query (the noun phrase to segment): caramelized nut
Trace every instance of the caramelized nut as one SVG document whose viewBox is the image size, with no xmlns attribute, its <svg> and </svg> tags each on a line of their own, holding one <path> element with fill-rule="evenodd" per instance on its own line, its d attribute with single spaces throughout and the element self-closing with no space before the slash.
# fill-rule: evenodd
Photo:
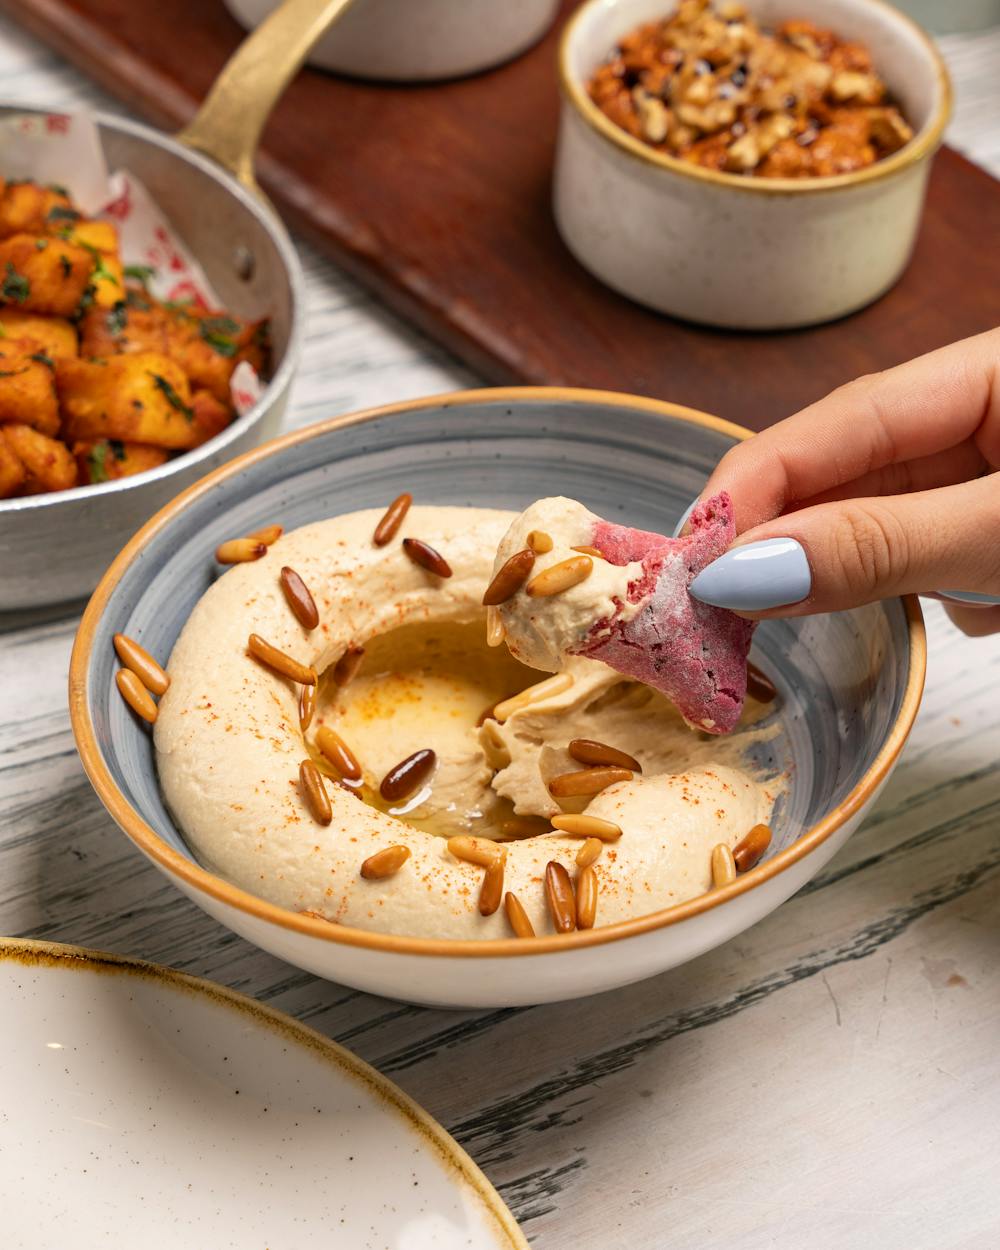
<svg viewBox="0 0 1000 1250">
<path fill-rule="evenodd" d="M 516 895 L 511 892 L 507 892 L 504 901 L 507 918 L 516 937 L 521 938 L 531 938 L 535 936 L 535 932 L 525 910 Z"/>
<path fill-rule="evenodd" d="M 283 526 L 276 524 L 262 528 L 247 535 L 246 537 L 251 540 L 263 544 L 268 547 L 272 545 L 283 534 Z"/>
<path fill-rule="evenodd" d="M 328 726 L 322 726 L 316 733 L 316 745 L 332 766 L 348 781 L 359 781 L 362 776 L 362 769 L 356 757 L 338 733 Z"/>
<path fill-rule="evenodd" d="M 625 752 L 594 740 L 578 738 L 570 741 L 568 745 L 568 751 L 571 757 L 579 762 L 589 766 L 608 766 L 626 769 L 636 773 L 643 772 L 640 763 L 633 757 Z"/>
<path fill-rule="evenodd" d="M 293 614 L 301 625 L 307 630 L 315 629 L 319 623 L 319 614 L 313 597 L 299 574 L 293 569 L 284 565 L 280 571 L 279 581 L 286 600 Z"/>
<path fill-rule="evenodd" d="M 135 713 L 149 723 L 155 723 L 157 716 L 157 706 L 149 692 L 135 673 L 128 669 L 120 669 L 116 675 L 116 683 L 122 696 Z"/>
<path fill-rule="evenodd" d="M 722 843 L 714 847 L 711 856 L 711 868 L 713 885 L 717 888 L 730 884 L 736 879 L 737 871 L 733 853 L 728 844 Z"/>
<path fill-rule="evenodd" d="M 633 774 L 630 769 L 615 767 L 594 767 L 559 775 L 551 779 L 548 784 L 549 793 L 558 798 L 576 796 L 594 795 L 615 783 L 632 780 Z"/>
<path fill-rule="evenodd" d="M 576 905 L 572 882 L 566 868 L 558 861 L 550 861 L 545 868 L 545 894 L 556 932 L 564 933 L 573 931 L 576 926 Z"/>
<path fill-rule="evenodd" d="M 576 862 L 578 867 L 585 868 L 593 864 L 600 856 L 603 846 L 602 840 L 595 837 L 587 837 L 577 853 Z"/>
<path fill-rule="evenodd" d="M 535 562 L 535 555 L 530 549 L 526 548 L 511 556 L 496 573 L 484 594 L 482 602 L 486 606 L 497 606 L 506 602 L 515 595 L 528 578 Z"/>
<path fill-rule="evenodd" d="M 403 845 L 393 845 L 377 852 L 363 861 L 360 871 L 363 878 L 370 880 L 381 880 L 395 875 L 410 856 L 410 849 Z"/>
<path fill-rule="evenodd" d="M 493 840 L 469 835 L 456 835 L 448 839 L 447 846 L 450 853 L 460 860 L 487 868 L 495 860 L 504 858 L 503 848 Z"/>
<path fill-rule="evenodd" d="M 392 501 L 376 527 L 373 538 L 375 545 L 380 547 L 389 543 L 396 535 L 412 503 L 412 495 L 404 492 Z"/>
<path fill-rule="evenodd" d="M 248 641 L 248 650 L 255 659 L 282 675 L 302 684 L 316 684 L 317 676 L 315 670 L 302 664 L 269 643 L 257 634 L 250 634 Z"/>
<path fill-rule="evenodd" d="M 321 774 L 311 759 L 301 761 L 299 772 L 300 787 L 305 803 L 314 819 L 321 825 L 329 825 L 332 820 L 332 809 Z"/>
<path fill-rule="evenodd" d="M 758 702 L 765 703 L 773 702 L 777 695 L 777 690 L 774 684 L 766 674 L 755 664 L 748 662 L 747 667 L 747 693 Z"/>
<path fill-rule="evenodd" d="M 565 591 L 587 579 L 593 571 L 593 559 L 586 555 L 578 555 L 544 569 L 527 584 L 526 593 L 532 597 L 548 597 Z"/>
<path fill-rule="evenodd" d="M 553 549 L 553 541 L 550 535 L 544 531 L 538 530 L 533 530 L 528 533 L 526 541 L 528 548 L 536 554 L 546 554 Z"/>
<path fill-rule="evenodd" d="M 598 897 L 598 880 L 594 868 L 589 865 L 582 868 L 577 875 L 576 884 L 576 924 L 579 929 L 591 929 L 595 922 Z"/>
<path fill-rule="evenodd" d="M 257 560 L 267 553 L 267 545 L 261 541 L 250 538 L 238 538 L 223 543 L 216 549 L 215 556 L 216 561 L 222 564 L 232 564 Z"/>
<path fill-rule="evenodd" d="M 112 641 L 119 658 L 125 667 L 136 675 L 148 691 L 161 696 L 169 686 L 170 679 L 168 675 L 155 659 L 139 644 L 124 634 L 116 633 Z"/>
<path fill-rule="evenodd" d="M 380 795 L 386 802 L 397 802 L 410 796 L 420 788 L 430 776 L 436 766 L 436 755 L 433 750 L 426 748 L 417 751 L 397 764 L 387 772 L 380 785 Z"/>
<path fill-rule="evenodd" d="M 553 816 L 550 823 L 555 829 L 572 837 L 583 837 L 589 839 L 598 839 L 602 842 L 617 841 L 622 835 L 622 829 L 613 822 L 592 815 L 564 813 Z"/>
<path fill-rule="evenodd" d="M 339 688 L 345 687 L 353 680 L 361 666 L 365 652 L 364 647 L 358 644 L 350 643 L 335 665 L 333 672 L 334 679 Z"/>
<path fill-rule="evenodd" d="M 300 729 L 303 733 L 308 729 L 314 716 L 316 701 L 316 683 L 300 685 L 298 701 L 298 713 Z"/>
<path fill-rule="evenodd" d="M 405 553 L 411 561 L 435 575 L 443 579 L 451 578 L 452 574 L 451 566 L 438 551 L 422 540 L 414 538 L 404 538 L 402 544 Z"/>
<path fill-rule="evenodd" d="M 764 824 L 758 824 L 752 828 L 734 848 L 732 852 L 737 873 L 743 873 L 752 868 L 761 858 L 770 844 L 772 836 L 771 828 Z"/>
<path fill-rule="evenodd" d="M 503 892 L 505 865 L 505 858 L 501 853 L 486 868 L 478 900 L 478 908 L 481 915 L 486 916 L 494 914 L 498 909 L 503 897 Z"/>
</svg>

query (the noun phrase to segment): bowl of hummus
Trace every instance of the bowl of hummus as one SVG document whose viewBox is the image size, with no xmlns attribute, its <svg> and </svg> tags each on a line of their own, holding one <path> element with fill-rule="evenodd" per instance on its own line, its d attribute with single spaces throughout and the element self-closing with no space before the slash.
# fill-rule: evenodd
<svg viewBox="0 0 1000 1250">
<path fill-rule="evenodd" d="M 721 454 L 747 432 L 702 413 L 634 397 L 573 390 L 489 390 L 428 399 L 327 421 L 266 445 L 204 479 L 159 513 L 121 552 L 87 608 L 71 661 L 71 710 L 78 747 L 93 785 L 123 831 L 181 890 L 234 932 L 308 971 L 372 992 L 426 1004 L 477 1007 L 538 1003 L 599 992 L 669 969 L 740 933 L 813 877 L 856 828 L 901 751 L 919 701 L 925 659 L 918 606 L 897 600 L 834 616 L 765 622 L 752 638 L 750 694 L 723 726 L 706 717 L 572 642 L 574 611 L 593 617 L 622 575 L 594 541 L 596 519 L 667 535 Z M 503 599 L 491 587 L 508 566 Z"/>
</svg>

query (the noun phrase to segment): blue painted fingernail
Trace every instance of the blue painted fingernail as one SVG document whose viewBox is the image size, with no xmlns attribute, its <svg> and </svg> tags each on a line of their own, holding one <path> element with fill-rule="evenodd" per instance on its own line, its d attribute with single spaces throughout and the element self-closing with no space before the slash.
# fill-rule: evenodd
<svg viewBox="0 0 1000 1250">
<path fill-rule="evenodd" d="M 672 537 L 676 538 L 680 536 L 683 529 L 690 517 L 699 500 L 695 499 L 685 510 L 678 521 L 672 533 Z"/>
<path fill-rule="evenodd" d="M 760 611 L 796 603 L 807 597 L 811 589 L 811 574 L 805 551 L 796 540 L 789 538 L 775 538 L 732 548 L 699 573 L 689 587 L 690 593 L 702 602 L 715 606 L 741 611 Z"/>
<path fill-rule="evenodd" d="M 951 590 L 937 592 L 942 596 L 963 603 L 981 605 L 1000 605 L 1000 595 L 993 595 L 982 593 Z"/>
</svg>

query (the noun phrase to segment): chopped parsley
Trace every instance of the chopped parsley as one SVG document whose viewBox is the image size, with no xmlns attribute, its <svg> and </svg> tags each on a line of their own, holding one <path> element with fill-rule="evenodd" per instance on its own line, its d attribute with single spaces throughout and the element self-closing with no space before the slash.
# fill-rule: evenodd
<svg viewBox="0 0 1000 1250">
<path fill-rule="evenodd" d="M 118 300 L 106 314 L 105 320 L 108 331 L 113 337 L 118 337 L 124 333 L 127 327 L 128 314 L 125 300 Z"/>
<path fill-rule="evenodd" d="M 54 369 L 54 360 L 43 351 L 40 351 L 32 354 L 28 357 L 32 360 L 45 365 L 51 369 Z"/>
<path fill-rule="evenodd" d="M 6 265 L 6 273 L 0 286 L 0 295 L 5 300 L 18 303 L 24 303 L 30 295 L 30 283 L 27 277 L 17 272 L 12 262 L 8 261 Z"/>
<path fill-rule="evenodd" d="M 160 375 L 149 371 L 155 385 L 163 394 L 170 405 L 178 411 L 190 422 L 194 420 L 194 412 L 189 406 L 185 404 L 175 389 L 169 381 Z"/>
<path fill-rule="evenodd" d="M 124 267 L 124 274 L 126 278 L 130 278 L 139 282 L 146 288 L 150 280 L 155 276 L 156 272 L 154 267 L 146 265 L 128 265 Z"/>
<path fill-rule="evenodd" d="M 136 308 L 143 311 L 149 311 L 152 305 L 142 292 L 132 288 L 126 288 L 125 303 L 128 308 Z"/>
<path fill-rule="evenodd" d="M 46 250 L 49 244 L 49 239 L 40 238 L 35 240 L 35 247 L 37 251 L 42 251 Z"/>
<path fill-rule="evenodd" d="M 239 324 L 227 316 L 219 316 L 202 319 L 199 325 L 199 331 L 201 338 L 219 354 L 225 357 L 231 357 L 235 355 L 239 347 L 233 336 L 239 334 L 240 330 Z"/>
<path fill-rule="evenodd" d="M 116 460 L 123 461 L 126 459 L 126 454 L 124 444 L 121 440 L 111 439 L 109 445 Z"/>
<path fill-rule="evenodd" d="M 8 370 L 0 370 L 0 378 L 6 378 L 18 376 L 28 371 L 28 366 L 21 367 L 23 368 Z"/>
<path fill-rule="evenodd" d="M 91 275 L 91 280 L 94 281 L 103 279 L 115 285 L 120 285 L 117 276 L 107 267 L 104 256 L 99 249 L 92 245 L 78 240 L 79 245 L 83 247 L 91 256 L 94 262 L 94 266 Z"/>
<path fill-rule="evenodd" d="M 92 483 L 107 482 L 109 477 L 105 463 L 108 448 L 107 441 L 101 441 L 93 446 L 87 456 L 87 460 L 90 480 Z"/>
<path fill-rule="evenodd" d="M 59 184 L 51 183 L 47 185 L 47 189 L 55 194 L 69 198 L 70 193 L 67 188 Z"/>
<path fill-rule="evenodd" d="M 51 221 L 63 221 L 74 222 L 79 221 L 81 215 L 79 211 L 70 207 L 61 205 L 54 205 L 48 212 L 46 216 L 46 220 Z"/>
<path fill-rule="evenodd" d="M 59 259 L 64 278 L 68 279 L 71 275 L 73 270 L 72 262 L 65 254 L 61 254 Z"/>
</svg>

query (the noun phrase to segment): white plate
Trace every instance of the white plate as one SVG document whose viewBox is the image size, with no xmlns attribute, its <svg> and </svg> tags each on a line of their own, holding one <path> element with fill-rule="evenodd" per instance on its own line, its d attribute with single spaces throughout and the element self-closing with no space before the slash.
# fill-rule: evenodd
<svg viewBox="0 0 1000 1250">
<path fill-rule="evenodd" d="M 344 1049 L 286 1016 L 226 989 L 155 965 L 67 946 L 0 939 L 0 1015 L 4 1036 L 0 1081 L 0 1193 L 4 1250 L 87 1250 L 119 1246 L 173 1249 L 315 1250 L 319 1247 L 384 1250 L 527 1250 L 527 1243 L 490 1183 L 446 1132 L 391 1083 Z"/>
</svg>

